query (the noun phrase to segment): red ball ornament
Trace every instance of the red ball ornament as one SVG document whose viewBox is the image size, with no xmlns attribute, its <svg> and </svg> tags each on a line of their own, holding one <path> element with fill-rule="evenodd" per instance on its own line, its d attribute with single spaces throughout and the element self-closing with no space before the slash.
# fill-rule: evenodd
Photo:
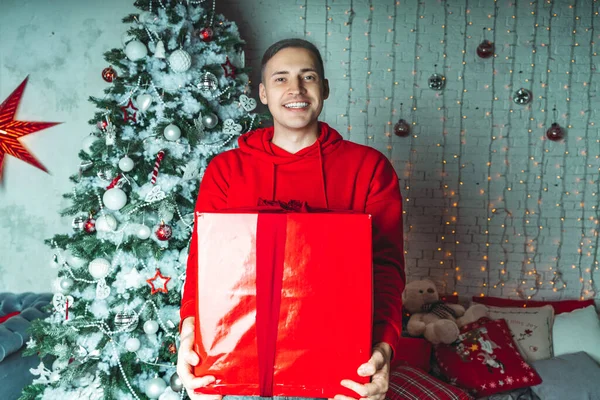
<svg viewBox="0 0 600 400">
<path fill-rule="evenodd" d="M 115 70 L 111 67 L 110 66 L 102 70 L 102 77 L 105 81 L 109 83 L 113 82 L 113 80 L 117 78 L 117 74 Z"/>
<path fill-rule="evenodd" d="M 160 225 L 156 230 L 155 234 L 158 239 L 162 241 L 166 241 L 170 239 L 172 236 L 172 228 L 168 225 L 163 222 L 162 221 Z"/>
<path fill-rule="evenodd" d="M 487 40 L 482 41 L 477 48 L 477 55 L 481 58 L 486 59 L 494 55 L 494 44 Z"/>
<path fill-rule="evenodd" d="M 546 135 L 549 140 L 556 141 L 562 140 L 564 137 L 564 131 L 562 127 L 557 123 L 556 122 L 551 125 L 551 127 L 546 131 Z"/>
<path fill-rule="evenodd" d="M 211 28 L 207 27 L 204 28 L 199 31 L 199 37 L 205 42 L 209 42 L 213 40 L 214 34 L 213 30 Z"/>
<path fill-rule="evenodd" d="M 410 126 L 406 120 L 402 119 L 401 119 L 395 124 L 394 129 L 394 134 L 400 137 L 405 137 L 410 135 Z"/>
<path fill-rule="evenodd" d="M 96 231 L 95 224 L 96 223 L 95 219 L 91 216 L 85 221 L 83 228 L 85 232 L 90 234 L 95 232 Z"/>
</svg>

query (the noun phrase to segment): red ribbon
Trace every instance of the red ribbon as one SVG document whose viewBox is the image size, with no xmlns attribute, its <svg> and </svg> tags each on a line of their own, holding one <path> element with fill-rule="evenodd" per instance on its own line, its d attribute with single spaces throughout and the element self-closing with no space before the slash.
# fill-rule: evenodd
<svg viewBox="0 0 600 400">
<path fill-rule="evenodd" d="M 273 389 L 275 357 L 283 278 L 283 269 L 285 253 L 287 218 L 285 214 L 259 214 L 257 225 L 256 260 L 256 295 L 257 307 L 256 318 L 257 340 L 259 363 L 259 389 L 261 397 L 273 397 Z"/>
<path fill-rule="evenodd" d="M 119 175 L 118 175 L 114 178 L 106 189 L 110 189 L 114 188 L 120 179 L 121 177 L 120 173 Z"/>
</svg>

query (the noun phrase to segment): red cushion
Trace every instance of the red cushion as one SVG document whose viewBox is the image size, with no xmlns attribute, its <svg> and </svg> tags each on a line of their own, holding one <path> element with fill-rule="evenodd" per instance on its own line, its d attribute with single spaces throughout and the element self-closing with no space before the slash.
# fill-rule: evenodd
<svg viewBox="0 0 600 400">
<path fill-rule="evenodd" d="M 454 343 L 449 345 L 439 345 L 434 348 L 435 355 L 442 374 L 461 387 L 468 389 L 471 393 L 477 396 L 487 396 L 497 393 L 540 384 L 542 380 L 535 370 L 523 360 L 506 322 L 504 319 L 494 320 L 483 318 L 478 321 L 461 328 L 461 333 L 458 340 Z"/>
<path fill-rule="evenodd" d="M 18 311 L 14 311 L 16 312 L 13 312 L 3 316 L 0 316 L 0 323 L 2 323 L 6 321 L 7 320 L 12 317 L 20 314 L 20 312 Z"/>
<path fill-rule="evenodd" d="M 582 301 L 578 300 L 545 301 L 527 300 L 529 301 L 494 297 L 481 297 L 473 296 L 472 301 L 478 303 L 490 306 L 499 307 L 541 307 L 545 305 L 551 305 L 554 309 L 555 315 L 572 311 L 594 305 L 594 300 L 592 299 Z"/>
<path fill-rule="evenodd" d="M 401 366 L 391 370 L 389 382 L 389 388 L 385 398 L 388 400 L 470 400 L 473 398 L 462 390 L 458 388 L 445 383 L 435 378 L 416 368 L 408 366 Z"/>
<path fill-rule="evenodd" d="M 398 342 L 397 349 L 392 363 L 392 367 L 403 365 L 406 365 L 418 368 L 426 372 L 430 370 L 430 360 L 432 348 L 431 343 L 424 339 L 420 338 L 401 337 Z"/>
</svg>

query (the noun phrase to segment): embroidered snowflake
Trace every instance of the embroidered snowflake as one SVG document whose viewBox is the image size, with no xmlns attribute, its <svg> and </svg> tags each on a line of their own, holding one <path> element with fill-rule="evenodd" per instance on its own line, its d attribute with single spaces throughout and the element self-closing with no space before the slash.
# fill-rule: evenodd
<svg viewBox="0 0 600 400">
<path fill-rule="evenodd" d="M 497 387 L 495 382 L 491 382 L 490 381 L 489 386 L 491 389 L 495 389 Z"/>
<path fill-rule="evenodd" d="M 521 366 L 526 369 L 530 369 L 530 367 L 525 361 L 521 361 Z"/>
<path fill-rule="evenodd" d="M 504 381 L 500 380 L 499 382 L 498 380 L 498 384 L 501 386 L 504 386 Z"/>
<path fill-rule="evenodd" d="M 513 378 L 509 376 L 507 378 L 506 376 L 506 380 L 505 378 L 507 384 L 510 385 L 512 385 L 514 382 Z"/>
<path fill-rule="evenodd" d="M 482 391 L 487 389 L 487 385 L 486 384 L 482 384 L 484 385 L 481 385 L 481 389 Z"/>
<path fill-rule="evenodd" d="M 528 383 L 529 382 L 529 378 L 525 376 L 525 377 L 522 378 L 522 380 L 524 383 Z"/>
</svg>

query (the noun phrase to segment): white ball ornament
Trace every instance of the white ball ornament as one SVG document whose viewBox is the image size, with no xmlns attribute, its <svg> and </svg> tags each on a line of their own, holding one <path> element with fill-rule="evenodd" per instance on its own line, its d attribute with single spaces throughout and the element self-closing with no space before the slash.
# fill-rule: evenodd
<svg viewBox="0 0 600 400">
<path fill-rule="evenodd" d="M 148 239 L 150 237 L 151 233 L 151 231 L 149 227 L 143 224 L 140 224 L 136 232 L 136 235 L 139 239 L 144 240 Z"/>
<path fill-rule="evenodd" d="M 93 154 L 92 153 L 91 147 L 98 139 L 96 136 L 92 135 L 88 135 L 83 139 L 82 143 L 82 147 L 83 151 L 89 155 Z"/>
<path fill-rule="evenodd" d="M 155 378 L 148 381 L 145 388 L 145 394 L 151 399 L 158 399 L 165 390 L 167 386 L 164 380 L 160 378 Z"/>
<path fill-rule="evenodd" d="M 148 110 L 152 103 L 152 97 L 150 94 L 144 93 L 145 94 L 141 94 L 136 97 L 136 103 L 140 111 L 144 112 Z"/>
<path fill-rule="evenodd" d="M 149 320 L 144 323 L 143 328 L 144 332 L 149 335 L 153 335 L 154 334 L 158 331 L 159 327 L 159 325 L 156 321 L 152 320 Z"/>
<path fill-rule="evenodd" d="M 215 114 L 209 113 L 203 116 L 202 117 L 202 124 L 206 127 L 210 129 L 214 128 L 218 123 L 218 118 Z"/>
<path fill-rule="evenodd" d="M 129 60 L 133 61 L 137 61 L 143 58 L 148 54 L 148 50 L 145 44 L 138 40 L 134 39 L 127 44 L 125 48 L 125 54 Z"/>
<path fill-rule="evenodd" d="M 61 279 L 59 283 L 60 289 L 63 294 L 67 294 L 71 292 L 72 289 L 74 284 L 74 280 L 72 278 L 66 277 L 62 279 Z"/>
<path fill-rule="evenodd" d="M 97 231 L 102 232 L 112 232 L 116 230 L 117 226 L 117 221 L 112 215 L 108 214 L 103 214 L 96 219 L 96 223 L 95 226 Z"/>
<path fill-rule="evenodd" d="M 130 338 L 126 340 L 125 346 L 126 350 L 130 352 L 135 352 L 140 349 L 141 344 L 139 339 L 137 338 Z"/>
<path fill-rule="evenodd" d="M 181 131 L 179 127 L 173 124 L 168 124 L 165 128 L 163 133 L 165 138 L 170 141 L 174 141 L 180 138 L 181 136 Z"/>
<path fill-rule="evenodd" d="M 131 41 L 137 38 L 135 36 L 127 31 L 123 33 L 121 37 L 121 41 L 124 48 L 130 41 Z"/>
<path fill-rule="evenodd" d="M 182 49 L 178 49 L 173 52 L 168 58 L 169 64 L 171 68 L 174 72 L 181 73 L 187 71 L 191 66 L 191 57 L 189 53 Z"/>
<path fill-rule="evenodd" d="M 124 157 L 120 159 L 118 165 L 122 172 L 129 172 L 134 169 L 135 164 L 133 160 L 128 156 L 124 156 Z"/>
<path fill-rule="evenodd" d="M 88 266 L 88 270 L 91 275 L 94 279 L 102 279 L 107 275 L 111 265 L 109 261 L 103 258 L 96 258 L 90 262 Z"/>
<path fill-rule="evenodd" d="M 119 188 L 111 188 L 104 193 L 103 198 L 103 203 L 108 209 L 116 211 L 121 209 L 127 202 L 127 196 L 124 191 Z"/>
</svg>

